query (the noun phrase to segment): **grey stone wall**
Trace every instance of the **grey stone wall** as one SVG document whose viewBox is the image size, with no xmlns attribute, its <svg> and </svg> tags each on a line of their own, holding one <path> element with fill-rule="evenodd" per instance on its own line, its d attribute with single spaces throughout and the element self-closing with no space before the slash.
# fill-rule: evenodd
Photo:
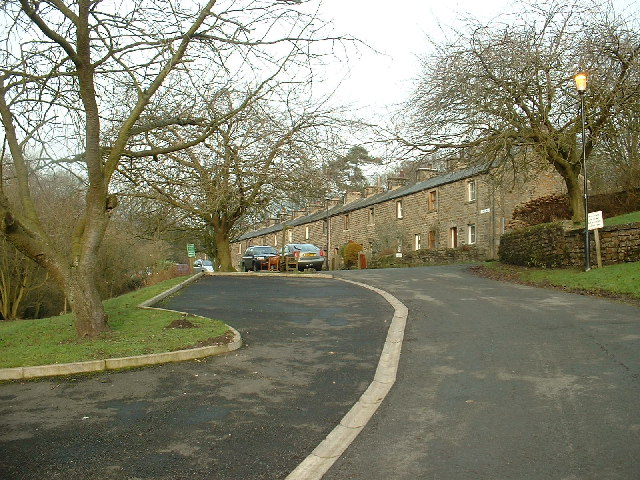
<svg viewBox="0 0 640 480">
<path fill-rule="evenodd" d="M 552 267 L 578 267 L 584 265 L 584 229 L 565 230 L 560 222 L 535 226 L 507 233 L 502 237 L 499 250 L 499 258 L 502 262 L 521 266 Z M 609 265 L 619 263 L 640 261 L 640 223 L 629 224 L 606 227 L 599 231 L 601 255 L 603 265 Z M 597 255 L 594 231 L 590 235 L 590 261 L 594 266 L 597 261 Z"/>
</svg>

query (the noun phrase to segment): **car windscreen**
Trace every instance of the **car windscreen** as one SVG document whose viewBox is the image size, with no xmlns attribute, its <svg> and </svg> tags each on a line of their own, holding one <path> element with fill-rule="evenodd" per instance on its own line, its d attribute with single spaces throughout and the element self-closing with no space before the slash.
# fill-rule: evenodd
<svg viewBox="0 0 640 480">
<path fill-rule="evenodd" d="M 254 255 L 257 254 L 277 254 L 277 253 L 274 248 L 270 247 L 258 247 L 254 248 Z"/>
</svg>

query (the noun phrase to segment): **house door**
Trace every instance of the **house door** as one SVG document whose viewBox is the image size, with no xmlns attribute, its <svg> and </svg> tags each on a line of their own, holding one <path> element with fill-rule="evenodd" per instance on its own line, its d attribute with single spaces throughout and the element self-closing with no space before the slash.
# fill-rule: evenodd
<svg viewBox="0 0 640 480">
<path fill-rule="evenodd" d="M 457 227 L 451 227 L 450 230 L 450 237 L 449 244 L 451 248 L 457 248 L 458 244 L 458 236 Z"/>
</svg>

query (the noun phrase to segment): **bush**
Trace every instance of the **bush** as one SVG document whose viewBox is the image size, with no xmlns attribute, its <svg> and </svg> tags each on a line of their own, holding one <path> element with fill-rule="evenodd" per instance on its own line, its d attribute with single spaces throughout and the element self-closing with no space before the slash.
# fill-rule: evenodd
<svg viewBox="0 0 640 480">
<path fill-rule="evenodd" d="M 341 249 L 344 264 L 345 268 L 351 268 L 357 265 L 359 253 L 363 250 L 363 245 L 350 241 Z"/>
</svg>

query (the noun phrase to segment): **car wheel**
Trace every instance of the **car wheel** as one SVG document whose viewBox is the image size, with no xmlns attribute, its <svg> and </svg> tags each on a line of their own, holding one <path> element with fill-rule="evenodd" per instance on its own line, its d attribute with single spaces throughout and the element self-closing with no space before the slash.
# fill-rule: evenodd
<svg viewBox="0 0 640 480">
<path fill-rule="evenodd" d="M 255 262 L 253 264 L 253 270 L 254 272 L 258 272 L 259 270 L 259 264 Z"/>
<path fill-rule="evenodd" d="M 246 264 L 243 263 L 243 270 L 244 272 L 248 272 L 249 270 L 246 265 Z"/>
<path fill-rule="evenodd" d="M 314 267 L 316 271 L 320 271 L 322 270 L 322 266 L 316 266 Z"/>
</svg>

